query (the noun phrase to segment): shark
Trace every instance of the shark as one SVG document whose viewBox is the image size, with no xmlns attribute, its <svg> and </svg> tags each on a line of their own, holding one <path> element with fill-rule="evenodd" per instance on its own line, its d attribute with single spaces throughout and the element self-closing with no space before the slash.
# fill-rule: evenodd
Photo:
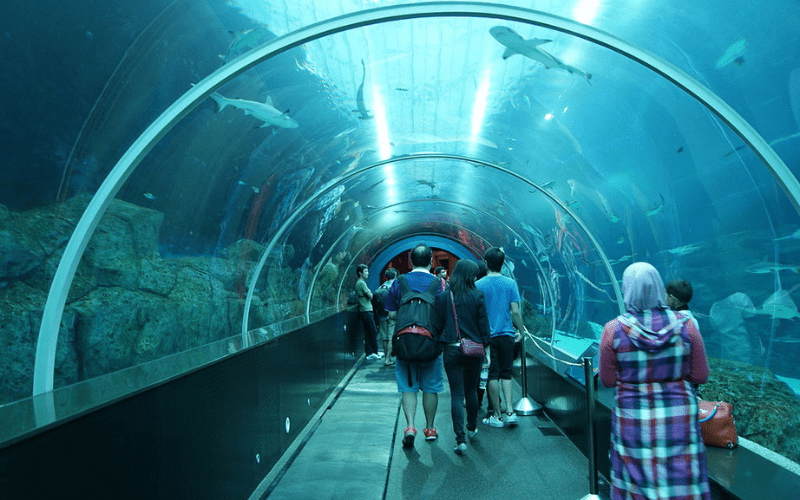
<svg viewBox="0 0 800 500">
<path fill-rule="evenodd" d="M 264 122 L 260 127 L 265 127 L 272 125 L 282 128 L 293 129 L 299 126 L 298 122 L 289 116 L 288 117 L 289 110 L 282 112 L 274 107 L 272 99 L 268 96 L 264 103 L 249 100 L 228 98 L 214 91 L 211 95 L 218 105 L 218 112 L 221 112 L 225 107 L 230 106 L 241 109 L 244 113 Z"/>
<path fill-rule="evenodd" d="M 661 212 L 664 207 L 664 198 L 662 194 L 659 194 L 660 198 L 660 202 L 656 203 L 652 207 L 645 211 L 645 216 L 649 217 L 658 213 Z"/>
<path fill-rule="evenodd" d="M 773 239 L 773 241 L 779 241 L 793 239 L 800 239 L 800 229 L 798 229 L 790 235 L 786 236 L 780 237 Z"/>
<path fill-rule="evenodd" d="M 774 318 L 785 319 L 794 319 L 800 315 L 795 304 L 786 290 L 779 289 L 765 300 L 760 310 L 758 310 L 758 314 L 768 315 Z"/>
<path fill-rule="evenodd" d="M 506 49 L 503 55 L 503 59 L 507 59 L 513 55 L 518 54 L 543 64 L 546 69 L 559 69 L 585 78 L 587 82 L 591 84 L 592 74 L 583 71 L 573 66 L 568 65 L 539 47 L 542 45 L 553 41 L 549 39 L 539 39 L 535 38 L 527 40 L 523 39 L 520 35 L 510 28 L 502 26 L 496 26 L 490 29 L 490 33 L 494 39 L 506 47 Z"/>
<path fill-rule="evenodd" d="M 695 252 L 699 250 L 705 246 L 702 242 L 697 244 L 691 244 L 678 247 L 671 249 L 665 250 L 669 253 L 673 255 L 680 256 L 687 255 L 691 253 Z"/>
<path fill-rule="evenodd" d="M 362 81 L 357 91 L 357 109 L 352 111 L 359 113 L 359 119 L 366 120 L 371 119 L 374 117 L 370 115 L 366 107 L 364 100 L 364 92 L 363 92 L 365 81 L 366 72 L 365 64 L 362 58 L 361 62 L 362 64 Z"/>
<path fill-rule="evenodd" d="M 792 271 L 795 273 L 800 273 L 800 266 L 796 265 L 788 265 L 772 262 L 765 258 L 763 260 L 748 266 L 745 270 L 745 272 L 753 274 L 764 274 L 788 270 Z"/>
</svg>

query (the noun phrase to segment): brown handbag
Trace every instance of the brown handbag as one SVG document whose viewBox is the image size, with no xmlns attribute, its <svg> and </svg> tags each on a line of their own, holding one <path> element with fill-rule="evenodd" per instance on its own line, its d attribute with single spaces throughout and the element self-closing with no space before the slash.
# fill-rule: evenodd
<svg viewBox="0 0 800 500">
<path fill-rule="evenodd" d="M 703 440 L 705 444 L 711 446 L 731 449 L 737 446 L 738 442 L 738 437 L 732 413 L 733 405 L 729 403 L 698 400 L 699 412 L 699 419 Z"/>
</svg>

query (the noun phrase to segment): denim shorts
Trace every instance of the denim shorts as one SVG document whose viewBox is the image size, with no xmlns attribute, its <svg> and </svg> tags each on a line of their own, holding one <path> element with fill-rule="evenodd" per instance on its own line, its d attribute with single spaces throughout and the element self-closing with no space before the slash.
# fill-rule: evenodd
<svg viewBox="0 0 800 500">
<path fill-rule="evenodd" d="M 429 362 L 421 363 L 408 362 L 398 359 L 395 360 L 395 375 L 399 392 L 416 392 L 421 391 L 427 393 L 439 393 L 444 391 L 444 375 L 442 354 L 435 359 Z M 411 385 L 409 385 L 409 368 L 411 376 Z"/>
</svg>

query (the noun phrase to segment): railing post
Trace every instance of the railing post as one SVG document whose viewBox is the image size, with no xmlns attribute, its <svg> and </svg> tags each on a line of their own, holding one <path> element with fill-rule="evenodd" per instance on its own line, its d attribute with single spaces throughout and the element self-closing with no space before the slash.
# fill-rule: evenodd
<svg viewBox="0 0 800 500">
<path fill-rule="evenodd" d="M 522 396 L 514 405 L 514 410 L 518 415 L 527 416 L 538 414 L 542 412 L 542 406 L 532 400 L 528 397 L 527 382 L 527 364 L 526 341 L 527 334 L 523 334 L 521 342 L 521 352 L 520 356 L 521 360 L 521 386 Z"/>
<path fill-rule="evenodd" d="M 587 454 L 589 465 L 589 494 L 581 498 L 581 500 L 599 500 L 598 489 L 597 450 L 595 432 L 595 395 L 593 365 L 591 357 L 584 357 L 584 373 L 586 393 L 587 421 Z"/>
</svg>

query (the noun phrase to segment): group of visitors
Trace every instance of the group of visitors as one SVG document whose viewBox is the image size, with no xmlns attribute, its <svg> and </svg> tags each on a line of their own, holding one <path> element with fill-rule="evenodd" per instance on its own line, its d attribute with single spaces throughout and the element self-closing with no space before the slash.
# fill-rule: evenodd
<svg viewBox="0 0 800 500">
<path fill-rule="evenodd" d="M 606 323 L 600 343 L 600 379 L 605 386 L 615 388 L 615 402 L 611 422 L 611 493 L 613 499 L 710 499 L 705 450 L 699 425 L 696 386 L 707 381 L 709 370 L 704 343 L 688 304 L 693 295 L 689 282 L 674 280 L 665 287 L 657 270 L 646 262 L 636 262 L 623 272 L 622 289 L 626 313 Z M 526 331 L 520 311 L 520 297 L 516 282 L 501 273 L 505 257 L 501 248 L 487 249 L 482 264 L 463 258 L 456 263 L 448 284 L 438 273 L 431 273 L 432 250 L 422 243 L 411 250 L 412 271 L 388 282 L 385 301 L 386 321 L 397 320 L 392 338 L 397 343 L 398 334 L 426 333 L 441 346 L 441 354 L 422 362 L 397 357 L 394 370 L 406 424 L 402 439 L 403 447 L 412 447 L 417 433 L 415 426 L 417 395 L 421 390 L 425 426 L 422 431 L 428 442 L 439 437 L 434 422 L 438 406 L 438 394 L 444 390 L 443 372 L 447 377 L 451 395 L 451 417 L 456 440 L 455 453 L 462 455 L 467 452 L 467 439 L 473 440 L 478 432 L 479 387 L 482 369 L 488 364 L 487 389 L 490 407 L 496 410 L 482 421 L 490 427 L 515 426 L 519 421 L 511 406 L 514 345 Z M 411 321 L 402 310 L 415 300 L 432 304 L 432 315 Z M 485 356 L 467 356 L 460 346 L 463 338 L 485 346 Z M 385 337 L 387 357 L 391 355 L 392 341 Z M 358 277 L 367 278 L 364 269 Z M 480 270 L 485 263 L 485 277 Z M 500 394 L 507 408 L 501 405 Z"/>
<path fill-rule="evenodd" d="M 434 422 L 438 406 L 438 394 L 444 390 L 444 377 L 446 373 L 451 395 L 451 414 L 456 440 L 455 452 L 463 456 L 467 449 L 467 437 L 473 438 L 478 434 L 479 386 L 484 366 L 488 368 L 486 389 L 489 395 L 489 407 L 497 410 L 488 414 L 482 423 L 494 427 L 515 426 L 519 420 L 511 407 L 514 345 L 526 331 L 519 308 L 520 296 L 516 282 L 501 273 L 505 257 L 502 248 L 487 249 L 482 264 L 465 258 L 457 262 L 448 283 L 446 269 L 440 267 L 431 272 L 433 252 L 429 246 L 420 243 L 410 252 L 412 270 L 398 279 L 393 268 L 386 271 L 387 280 L 375 294 L 385 288 L 387 297 L 381 302 L 386 311 L 385 318 L 379 316 L 377 337 L 384 341 L 385 362 L 389 364 L 393 354 L 391 336 L 426 332 L 439 347 L 432 359 L 423 361 L 414 360 L 411 355 L 397 354 L 395 364 L 395 374 L 407 425 L 403 434 L 403 446 L 412 447 L 417 433 L 414 422 L 417 408 L 417 393 L 422 391 L 422 404 L 425 421 L 423 433 L 427 441 L 437 440 L 438 434 Z M 359 309 L 365 332 L 365 351 L 369 360 L 380 359 L 376 343 L 372 342 L 373 328 L 368 322 L 372 309 L 364 304 L 373 297 L 364 280 L 368 278 L 368 270 L 359 265 L 356 292 L 359 298 Z M 465 355 L 460 348 L 461 339 L 467 339 L 485 347 L 483 356 Z M 398 313 L 404 304 L 415 301 L 429 304 L 430 308 L 414 309 L 413 315 Z M 501 392 L 507 410 L 501 412 Z"/>
</svg>

